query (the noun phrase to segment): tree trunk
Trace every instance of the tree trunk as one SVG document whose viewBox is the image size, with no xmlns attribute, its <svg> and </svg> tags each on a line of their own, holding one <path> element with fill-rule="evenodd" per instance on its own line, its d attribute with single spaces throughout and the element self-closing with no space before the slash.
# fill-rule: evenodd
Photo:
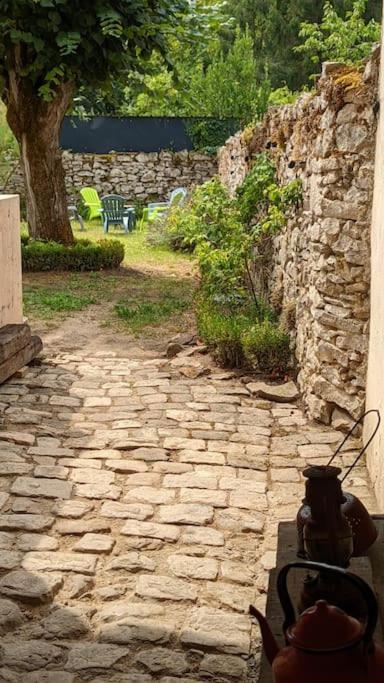
<svg viewBox="0 0 384 683">
<path fill-rule="evenodd" d="M 75 241 L 68 216 L 64 169 L 62 163 L 62 157 L 59 143 L 61 126 L 72 97 L 73 91 L 71 84 L 63 84 L 59 86 L 53 99 L 47 102 L 40 98 L 27 80 L 18 76 L 16 71 L 11 71 L 6 103 L 7 107 L 7 120 L 19 144 L 25 181 L 27 211 L 29 230 L 31 237 L 71 244 Z"/>
</svg>

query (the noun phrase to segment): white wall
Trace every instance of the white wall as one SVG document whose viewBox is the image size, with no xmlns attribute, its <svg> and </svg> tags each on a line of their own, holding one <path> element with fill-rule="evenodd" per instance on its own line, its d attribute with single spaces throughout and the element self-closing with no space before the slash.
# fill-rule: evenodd
<svg viewBox="0 0 384 683">
<path fill-rule="evenodd" d="M 381 48 L 380 89 L 379 93 L 380 105 L 380 118 L 377 136 L 373 214 L 371 236 L 371 308 L 369 353 L 367 387 L 367 409 L 378 408 L 382 418 L 382 424 L 378 434 L 368 452 L 368 466 L 380 507 L 384 512 L 384 39 Z M 366 421 L 364 432 L 365 439 L 368 439 L 376 418 L 370 416 Z"/>
<path fill-rule="evenodd" d="M 19 199 L 18 195 L 0 195 L 0 328 L 9 323 L 22 323 L 23 319 L 22 310 L 22 286 L 21 263 L 20 224 Z"/>
</svg>

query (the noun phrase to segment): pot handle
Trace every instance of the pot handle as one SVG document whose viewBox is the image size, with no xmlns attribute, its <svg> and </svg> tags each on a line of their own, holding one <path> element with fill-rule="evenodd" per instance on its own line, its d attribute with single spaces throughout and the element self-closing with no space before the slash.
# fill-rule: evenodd
<svg viewBox="0 0 384 683">
<path fill-rule="evenodd" d="M 280 602 L 284 612 L 285 617 L 283 625 L 284 635 L 287 629 L 295 623 L 296 619 L 294 608 L 287 587 L 287 577 L 291 569 L 297 568 L 316 571 L 341 577 L 356 587 L 363 596 L 366 602 L 368 615 L 362 640 L 367 647 L 373 639 L 378 619 L 378 606 L 376 598 L 370 586 L 362 579 L 358 576 L 349 572 L 344 569 L 321 563 L 306 561 L 296 561 L 288 564 L 282 568 L 278 575 L 277 582 L 277 590 Z"/>
<path fill-rule="evenodd" d="M 328 467 L 332 463 L 335 458 L 340 452 L 345 444 L 349 439 L 357 426 L 364 420 L 366 416 L 370 414 L 375 413 L 377 417 L 377 422 L 376 426 L 371 435 L 369 439 L 356 458 L 352 464 L 347 470 L 346 474 L 342 477 L 342 482 L 345 480 L 361 458 L 374 438 L 380 426 L 381 421 L 381 417 L 379 411 L 375 409 L 367 411 L 356 421 L 339 446 L 333 455 L 328 463 Z"/>
</svg>

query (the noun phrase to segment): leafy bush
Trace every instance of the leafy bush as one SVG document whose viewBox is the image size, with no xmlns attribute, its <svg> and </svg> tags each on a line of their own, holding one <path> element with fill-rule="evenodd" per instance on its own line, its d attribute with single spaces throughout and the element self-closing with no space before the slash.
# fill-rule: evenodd
<svg viewBox="0 0 384 683">
<path fill-rule="evenodd" d="M 280 375 L 284 373 L 288 369 L 291 354 L 290 349 L 290 338 L 288 334 L 276 324 L 268 320 L 264 321 L 253 326 L 243 333 L 241 339 L 244 356 L 249 365 L 256 368 L 260 371 Z"/>
<path fill-rule="evenodd" d="M 201 279 L 199 302 L 197 310 L 198 331 L 220 363 L 234 367 L 239 367 L 245 364 L 265 372 L 277 374 L 286 370 L 290 354 L 289 337 L 277 324 L 277 315 L 262 298 L 262 289 L 255 275 L 257 254 L 267 239 L 285 225 L 290 207 L 300 204 L 301 196 L 301 181 L 294 181 L 283 187 L 278 185 L 274 166 L 266 154 L 257 157 L 251 170 L 238 190 L 235 198 L 230 198 L 226 189 L 216 177 L 196 189 L 186 206 L 179 208 L 170 215 L 165 226 L 165 237 L 172 248 L 193 252 L 198 261 Z"/>
<path fill-rule="evenodd" d="M 166 232 L 167 241 L 171 248 L 192 252 L 203 242 L 208 242 L 215 246 L 220 246 L 233 229 L 233 221 L 237 218 L 236 209 L 226 190 L 217 177 L 215 177 L 195 189 L 186 205 L 174 209 L 167 219 Z"/>
<path fill-rule="evenodd" d="M 238 204 L 241 220 L 247 224 L 254 224 L 259 234 L 271 234 L 283 227 L 286 221 L 286 214 L 290 207 L 300 201 L 302 192 L 301 181 L 294 181 L 283 187 L 277 185 L 276 172 L 274 165 L 266 154 L 261 154 L 241 185 L 237 190 Z"/>
<path fill-rule="evenodd" d="M 22 240 L 22 263 L 24 272 L 33 271 L 68 270 L 73 271 L 87 271 L 117 268 L 124 259 L 124 247 L 118 240 L 100 240 L 97 244 L 85 239 L 79 240 L 72 246 L 68 246 L 54 242 L 47 242 L 27 239 L 23 235 Z"/>
<path fill-rule="evenodd" d="M 235 304 L 245 304 L 250 297 L 255 301 L 256 297 L 252 281 L 251 269 L 247 265 L 254 260 L 255 248 L 260 240 L 280 229 L 284 226 L 289 208 L 301 200 L 301 181 L 295 181 L 283 187 L 278 187 L 274 166 L 266 155 L 262 154 L 258 157 L 234 199 L 229 196 L 225 187 L 215 178 L 198 187 L 192 195 L 187 205 L 177 209 L 168 217 L 165 227 L 165 238 L 171 248 L 194 252 L 199 264 L 202 287 L 209 298 L 214 299 L 219 294 L 226 304 L 233 300 Z"/>
<path fill-rule="evenodd" d="M 267 318 L 263 319 L 256 317 L 255 313 L 245 311 L 231 315 L 202 300 L 197 307 L 197 324 L 199 334 L 212 352 L 218 363 L 226 366 L 239 368 L 245 365 L 251 369 L 255 369 L 261 372 L 278 376 L 283 374 L 288 370 L 291 356 L 289 335 L 279 326 L 277 322 Z M 271 311 L 265 313 L 271 316 Z"/>
<path fill-rule="evenodd" d="M 230 315 L 220 312 L 216 309 L 205 302 L 201 302 L 196 311 L 198 332 L 200 336 L 211 350 L 217 362 L 223 365 L 231 367 L 241 367 L 244 363 L 244 356 L 241 339 L 243 333 L 249 323 L 246 317 L 241 315 Z"/>
<path fill-rule="evenodd" d="M 258 158 L 253 167 L 237 190 L 238 203 L 241 217 L 244 222 L 249 223 L 255 215 L 256 209 L 261 210 L 266 204 L 267 194 L 271 186 L 275 185 L 276 175 L 275 169 L 271 161 L 266 154 L 262 154 Z"/>
</svg>

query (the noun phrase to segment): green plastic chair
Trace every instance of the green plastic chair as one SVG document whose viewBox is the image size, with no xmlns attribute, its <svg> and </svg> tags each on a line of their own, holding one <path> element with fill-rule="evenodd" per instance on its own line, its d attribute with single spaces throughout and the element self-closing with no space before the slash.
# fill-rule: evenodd
<svg viewBox="0 0 384 683">
<path fill-rule="evenodd" d="M 140 228 L 144 228 L 145 223 L 151 223 L 157 220 L 161 221 L 166 219 L 168 214 L 171 209 L 184 204 L 187 196 L 187 188 L 180 187 L 172 191 L 168 202 L 150 203 L 143 211 Z"/>
<path fill-rule="evenodd" d="M 135 209 L 132 207 L 125 207 L 125 198 L 119 195 L 111 194 L 101 198 L 102 206 L 101 214 L 105 233 L 108 233 L 110 225 L 122 225 L 126 233 L 134 227 L 135 217 Z"/>
<path fill-rule="evenodd" d="M 87 220 L 92 220 L 96 218 L 101 218 L 101 214 L 102 206 L 101 200 L 96 189 L 91 187 L 85 187 L 80 190 L 80 194 L 87 209 L 88 213 Z"/>
</svg>

